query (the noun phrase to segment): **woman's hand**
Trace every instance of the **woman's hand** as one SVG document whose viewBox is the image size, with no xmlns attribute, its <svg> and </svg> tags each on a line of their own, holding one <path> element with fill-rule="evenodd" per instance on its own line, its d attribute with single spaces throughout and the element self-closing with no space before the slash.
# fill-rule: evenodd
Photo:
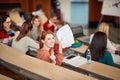
<svg viewBox="0 0 120 80">
<path fill-rule="evenodd" d="M 50 59 L 51 59 L 53 64 L 56 64 L 56 57 L 53 53 L 50 57 Z"/>
<path fill-rule="evenodd" d="M 63 53 L 62 48 L 62 38 L 59 42 L 59 53 Z"/>
</svg>

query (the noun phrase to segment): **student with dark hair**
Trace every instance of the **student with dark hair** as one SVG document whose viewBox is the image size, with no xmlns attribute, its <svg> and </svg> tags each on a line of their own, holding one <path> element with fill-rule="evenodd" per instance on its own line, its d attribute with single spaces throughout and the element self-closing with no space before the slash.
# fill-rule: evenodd
<svg viewBox="0 0 120 80">
<path fill-rule="evenodd" d="M 38 51 L 37 58 L 38 58 L 45 61 L 58 65 L 61 65 L 62 63 L 62 59 L 63 61 L 64 55 L 62 49 L 61 44 L 59 44 L 59 49 L 58 53 L 55 53 L 54 49 L 55 43 L 54 35 L 53 32 L 49 31 L 43 31 L 41 36 L 40 45 L 40 49 Z"/>
<path fill-rule="evenodd" d="M 91 53 L 92 60 L 100 62 L 111 66 L 115 66 L 114 65 L 113 59 L 110 52 L 108 51 L 107 50 L 107 35 L 103 32 L 96 32 L 94 35 L 92 40 L 91 43 L 88 48 L 90 49 Z M 86 57 L 87 52 L 86 50 L 84 57 Z"/>
<path fill-rule="evenodd" d="M 51 14 L 51 15 L 47 21 L 43 24 L 43 27 L 45 31 L 49 31 L 49 30 L 53 32 L 57 31 L 58 29 L 57 20 L 57 16 L 55 14 Z"/>
<path fill-rule="evenodd" d="M 21 32 L 16 33 L 18 34 L 14 36 L 16 37 L 13 39 L 12 47 L 23 53 L 26 53 L 28 51 L 29 47 L 36 48 L 34 49 L 39 49 L 39 44 L 35 42 L 32 38 L 28 37 L 31 35 L 32 29 L 33 27 L 31 23 L 27 21 L 25 21 L 22 25 L 20 31 Z"/>
<path fill-rule="evenodd" d="M 13 31 L 11 29 L 11 20 L 9 16 L 7 15 L 4 15 L 0 16 L 0 42 L 8 45 L 11 46 L 13 36 L 15 35 Z"/>
</svg>

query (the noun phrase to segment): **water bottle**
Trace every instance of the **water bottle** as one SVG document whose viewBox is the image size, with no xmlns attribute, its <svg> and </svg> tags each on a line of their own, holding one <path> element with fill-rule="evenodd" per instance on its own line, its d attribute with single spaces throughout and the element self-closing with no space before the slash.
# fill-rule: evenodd
<svg viewBox="0 0 120 80">
<path fill-rule="evenodd" d="M 89 48 L 87 51 L 86 59 L 87 57 L 87 64 L 91 64 L 91 53 Z"/>
</svg>

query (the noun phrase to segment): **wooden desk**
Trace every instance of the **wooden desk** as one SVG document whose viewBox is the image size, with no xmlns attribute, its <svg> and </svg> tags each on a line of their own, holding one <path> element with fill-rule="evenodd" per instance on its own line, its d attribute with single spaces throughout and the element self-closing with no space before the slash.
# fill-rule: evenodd
<svg viewBox="0 0 120 80">
<path fill-rule="evenodd" d="M 82 55 L 83 55 L 88 47 L 88 46 L 83 44 L 83 45 L 77 48 L 70 48 L 70 49 L 78 52 Z"/>
<path fill-rule="evenodd" d="M 83 36 L 76 38 L 86 44 L 89 44 L 89 42 L 85 40 L 89 38 L 89 36 Z"/>
<path fill-rule="evenodd" d="M 80 65 L 82 66 L 78 67 L 88 71 L 89 72 L 90 72 L 101 75 L 102 76 L 104 76 L 112 79 L 119 80 L 120 78 L 120 74 L 119 76 L 120 72 L 120 69 L 118 68 L 112 67 L 98 62 L 92 61 L 92 64 L 90 65 L 86 64 Z"/>
<path fill-rule="evenodd" d="M 20 53 L 16 50 L 12 48 L 0 43 L 0 58 L 8 62 L 9 63 L 13 64 L 19 67 L 32 72 L 38 75 L 45 77 L 49 79 L 56 80 L 74 80 L 72 79 L 77 80 L 94 80 L 94 78 L 88 76 L 72 71 L 68 69 L 62 68 L 64 67 L 57 66 L 47 62 L 40 60 L 36 58 L 31 57 L 24 54 Z"/>
<path fill-rule="evenodd" d="M 76 60 L 78 59 L 74 60 L 75 61 L 71 60 L 71 63 L 69 60 L 69 63 L 66 63 L 66 61 L 63 65 L 69 68 L 70 66 L 70 68 L 79 72 L 82 72 L 92 75 L 97 78 L 101 80 L 101 79 L 104 80 L 114 80 L 112 79 L 117 80 L 119 80 L 120 78 L 119 73 L 120 75 L 120 69 L 115 67 L 110 66 L 108 65 L 93 61 L 92 62 L 90 65 L 86 64 L 86 62 L 82 64 L 80 62 L 79 64 L 81 65 L 77 66 L 72 64 L 74 63 L 72 62 L 76 62 L 74 64 L 77 63 L 78 63 L 78 61 L 79 61 L 81 60 Z"/>
<path fill-rule="evenodd" d="M 83 55 L 88 47 L 87 45 L 83 44 L 83 45 L 77 48 L 69 48 L 72 50 L 78 52 L 82 55 Z M 120 61 L 120 56 L 115 54 L 111 54 L 113 58 L 113 60 L 115 63 L 116 64 L 120 66 L 120 64 L 118 64 Z"/>
<path fill-rule="evenodd" d="M 0 80 L 14 80 L 10 78 L 1 74 L 0 75 Z"/>
</svg>

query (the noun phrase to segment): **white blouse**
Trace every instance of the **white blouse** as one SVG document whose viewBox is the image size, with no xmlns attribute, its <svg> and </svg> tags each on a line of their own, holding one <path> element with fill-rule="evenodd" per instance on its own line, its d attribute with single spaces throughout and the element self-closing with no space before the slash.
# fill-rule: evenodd
<svg viewBox="0 0 120 80">
<path fill-rule="evenodd" d="M 14 38 L 12 43 L 12 47 L 23 53 L 26 53 L 28 51 L 29 47 L 36 48 L 34 49 L 39 49 L 39 44 L 37 43 L 32 39 L 28 36 L 26 36 L 22 38 L 18 41 L 16 41 L 16 39 L 20 32 L 18 32 L 17 34 L 16 32 L 15 38 Z"/>
</svg>

